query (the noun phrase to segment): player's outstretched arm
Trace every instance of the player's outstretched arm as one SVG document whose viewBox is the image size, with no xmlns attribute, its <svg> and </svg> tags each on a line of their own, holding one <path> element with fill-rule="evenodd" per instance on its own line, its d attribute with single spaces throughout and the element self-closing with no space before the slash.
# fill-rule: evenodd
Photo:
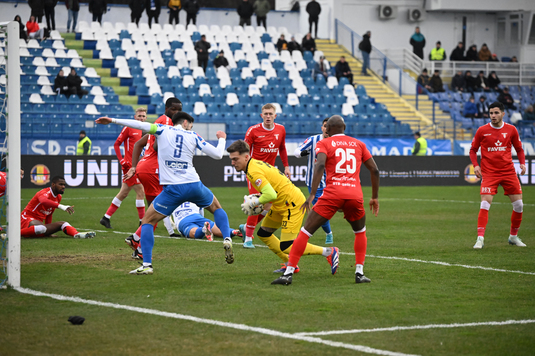
<svg viewBox="0 0 535 356">
<path fill-rule="evenodd" d="M 370 158 L 363 163 L 370 172 L 372 187 L 372 196 L 369 203 L 371 211 L 373 215 L 377 216 L 379 212 L 379 208 L 378 193 L 379 189 L 380 173 L 376 164 L 373 158 Z"/>
<path fill-rule="evenodd" d="M 217 160 L 222 159 L 224 153 L 226 142 L 226 135 L 223 131 L 219 131 L 216 133 L 216 137 L 218 137 L 218 144 L 216 148 L 212 145 L 206 142 L 200 145 L 202 152 L 206 153 L 208 156 L 212 158 Z"/>
<path fill-rule="evenodd" d="M 153 134 L 157 134 L 158 125 L 146 122 L 136 121 L 138 120 L 119 119 L 104 117 L 99 118 L 94 121 L 98 124 L 106 125 L 112 123 L 144 131 Z"/>
</svg>

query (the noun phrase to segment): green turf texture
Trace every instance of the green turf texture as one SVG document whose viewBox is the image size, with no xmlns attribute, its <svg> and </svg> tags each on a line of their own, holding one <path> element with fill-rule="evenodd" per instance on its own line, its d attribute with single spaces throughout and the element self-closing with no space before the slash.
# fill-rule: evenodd
<svg viewBox="0 0 535 356">
<path fill-rule="evenodd" d="M 220 238 L 213 242 L 157 238 L 153 254 L 154 276 L 127 275 L 138 263 L 130 258 L 131 251 L 123 239 L 138 226 L 133 192 L 112 218 L 113 231 L 104 229 L 98 222 L 119 189 L 66 189 L 62 203 L 75 205 L 74 216 L 57 210 L 53 221 L 66 220 L 81 231 L 98 230 L 96 239 L 76 241 L 58 232 L 58 238 L 24 239 L 22 243 L 22 287 L 44 292 L 133 306 L 270 329 L 288 333 L 379 328 L 385 327 L 535 319 L 535 275 L 511 273 L 381 258 L 390 256 L 534 273 L 535 187 L 524 187 L 524 218 L 519 235 L 529 247 L 521 248 L 507 245 L 512 208 L 507 197 L 498 194 L 490 210 L 484 249 L 473 250 L 479 206 L 478 187 L 468 187 L 383 187 L 380 191 L 380 212 L 378 217 L 367 216 L 368 255 L 364 271 L 373 283 L 358 286 L 354 282 L 354 255 L 341 254 L 339 272 L 333 277 L 326 261 L 321 256 L 304 256 L 299 263 L 301 270 L 291 286 L 273 286 L 269 283 L 278 276 L 271 272 L 279 266 L 279 259 L 255 238 L 256 250 L 243 250 L 240 239 L 234 239 L 235 263 L 227 266 Z M 157 316 L 26 295 L 10 290 L 1 290 L 0 295 L 0 355 L 99 355 L 103 354 L 214 355 L 345 355 L 364 354 L 347 349 Z M 441 329 L 394 331 L 318 336 L 323 339 L 409 354 L 432 355 L 532 355 L 535 348 L 535 324 L 464 327 Z M 240 206 L 245 188 L 213 188 L 214 192 L 227 212 L 233 229 L 246 221 Z M 340 213 L 332 219 L 335 246 L 345 253 L 353 252 L 353 234 Z M 74 326 L 66 321 L 73 314 L 87 318 L 83 326 Z M 326 235 L 320 229 L 309 241 L 322 246 Z M 22 191 L 23 207 L 37 190 Z M 168 235 L 161 223 L 156 234 Z M 370 196 L 370 188 L 364 188 L 365 204 Z"/>
</svg>

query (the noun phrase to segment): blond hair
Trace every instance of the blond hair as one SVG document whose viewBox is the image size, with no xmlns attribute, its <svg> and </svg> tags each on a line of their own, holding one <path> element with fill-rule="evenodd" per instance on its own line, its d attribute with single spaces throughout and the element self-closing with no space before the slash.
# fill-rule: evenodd
<svg viewBox="0 0 535 356">
<path fill-rule="evenodd" d="M 143 107 L 140 107 L 135 110 L 135 114 L 137 114 L 139 112 L 145 112 L 146 114 L 147 110 L 147 109 Z"/>
<path fill-rule="evenodd" d="M 261 110 L 263 111 L 269 109 L 274 109 L 272 110 L 276 111 L 276 107 L 272 103 L 268 103 L 264 105 Z"/>
</svg>

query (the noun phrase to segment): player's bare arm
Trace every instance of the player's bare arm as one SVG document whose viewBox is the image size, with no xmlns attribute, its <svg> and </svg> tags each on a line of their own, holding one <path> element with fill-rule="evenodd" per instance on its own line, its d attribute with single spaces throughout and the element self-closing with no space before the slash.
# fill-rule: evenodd
<svg viewBox="0 0 535 356">
<path fill-rule="evenodd" d="M 95 120 L 97 121 L 94 121 L 98 124 L 107 125 L 111 123 L 112 123 L 112 119 L 107 117 L 101 117 Z"/>
<path fill-rule="evenodd" d="M 526 165 L 524 164 L 520 164 L 521 173 L 519 174 L 524 175 L 526 172 Z"/>
<path fill-rule="evenodd" d="M 371 158 L 364 162 L 364 164 L 369 171 L 370 171 L 372 187 L 372 196 L 369 203 L 371 211 L 373 215 L 378 216 L 379 211 L 379 207 L 378 194 L 379 189 L 380 173 L 376 164 L 373 158 Z"/>
<path fill-rule="evenodd" d="M 482 177 L 481 170 L 480 166 L 475 166 L 474 169 L 474 173 L 476 176 L 477 177 L 481 179 Z"/>
</svg>

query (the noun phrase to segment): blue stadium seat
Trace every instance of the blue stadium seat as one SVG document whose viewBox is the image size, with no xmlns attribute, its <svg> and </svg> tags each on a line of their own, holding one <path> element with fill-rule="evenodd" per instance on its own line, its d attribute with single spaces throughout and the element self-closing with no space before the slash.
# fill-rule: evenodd
<svg viewBox="0 0 535 356">
<path fill-rule="evenodd" d="M 308 62 L 309 61 L 313 60 L 313 55 L 311 51 L 304 51 L 303 54 L 303 59 Z"/>
<path fill-rule="evenodd" d="M 271 36 L 267 33 L 263 33 L 261 37 L 262 44 L 263 43 L 271 42 L 272 40 Z"/>
</svg>

